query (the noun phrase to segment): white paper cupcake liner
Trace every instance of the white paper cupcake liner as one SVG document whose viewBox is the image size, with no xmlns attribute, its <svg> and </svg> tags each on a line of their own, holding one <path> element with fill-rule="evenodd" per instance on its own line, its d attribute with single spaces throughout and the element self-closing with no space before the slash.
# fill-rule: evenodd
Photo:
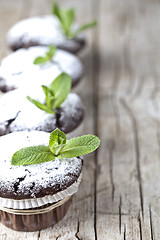
<svg viewBox="0 0 160 240">
<path fill-rule="evenodd" d="M 53 195 L 49 195 L 41 198 L 30 199 L 14 200 L 15 199 L 0 198 L 0 207 L 4 207 L 14 209 L 26 209 L 39 207 L 49 203 L 57 202 L 67 197 L 72 195 L 78 191 L 78 188 L 82 178 L 82 172 L 75 183 L 74 183 L 66 189 L 57 193 Z"/>
</svg>

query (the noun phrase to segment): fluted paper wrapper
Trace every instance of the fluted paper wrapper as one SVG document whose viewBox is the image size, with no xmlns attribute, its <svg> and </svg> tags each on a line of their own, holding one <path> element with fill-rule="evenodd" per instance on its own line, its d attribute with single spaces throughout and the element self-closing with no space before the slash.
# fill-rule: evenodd
<svg viewBox="0 0 160 240">
<path fill-rule="evenodd" d="M 78 188 L 81 181 L 82 176 L 82 172 L 79 177 L 75 183 L 74 183 L 66 189 L 57 193 L 53 195 L 49 195 L 41 198 L 29 199 L 17 200 L 4 198 L 0 198 L 0 206 L 3 207 L 14 209 L 26 209 L 40 207 L 49 203 L 52 203 L 57 202 L 67 197 L 72 195 L 78 191 Z"/>
</svg>

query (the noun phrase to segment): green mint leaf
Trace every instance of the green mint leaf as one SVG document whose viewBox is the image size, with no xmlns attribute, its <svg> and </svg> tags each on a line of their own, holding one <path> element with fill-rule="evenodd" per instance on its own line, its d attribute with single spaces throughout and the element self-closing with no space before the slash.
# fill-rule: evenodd
<svg viewBox="0 0 160 240">
<path fill-rule="evenodd" d="M 69 33 L 71 29 L 73 22 L 74 24 L 75 18 L 75 10 L 72 8 L 68 10 L 67 13 L 66 26 L 67 24 L 67 33 Z"/>
<path fill-rule="evenodd" d="M 54 154 L 57 156 L 61 150 L 65 147 L 66 141 L 66 135 L 61 131 L 57 128 L 57 129 L 53 131 L 50 135 L 49 144 L 50 149 L 53 153 Z"/>
<path fill-rule="evenodd" d="M 57 49 L 55 46 L 51 45 L 49 47 L 48 45 L 48 50 L 45 54 L 45 56 L 39 56 L 36 58 L 35 59 L 33 63 L 36 64 L 43 64 L 49 61 L 51 61 L 55 54 Z"/>
<path fill-rule="evenodd" d="M 68 26 L 67 21 L 68 23 L 68 18 L 67 11 L 65 10 L 60 10 L 61 22 L 61 26 L 64 31 L 65 35 L 68 31 Z"/>
<path fill-rule="evenodd" d="M 42 110 L 48 112 L 46 113 L 54 114 L 54 111 L 49 108 L 47 108 L 49 107 L 35 100 L 28 96 L 27 95 L 27 99 L 37 107 Z"/>
<path fill-rule="evenodd" d="M 23 165 L 30 165 L 37 164 L 45 162 L 54 160 L 55 158 L 54 154 L 50 151 L 49 147 L 40 145 L 38 146 L 36 146 L 23 148 L 13 154 L 11 161 L 11 164 L 16 166 Z"/>
<path fill-rule="evenodd" d="M 48 60 L 48 58 L 39 56 L 40 57 L 35 58 L 34 62 L 32 63 L 39 65 L 39 64 L 43 64 L 47 62 Z"/>
<path fill-rule="evenodd" d="M 52 96 L 50 92 L 48 92 L 48 96 L 46 98 L 46 103 L 49 109 L 50 107 L 51 110 L 54 109 L 53 105 L 54 107 L 55 98 L 56 97 Z"/>
<path fill-rule="evenodd" d="M 71 138 L 73 139 L 67 141 L 66 144 L 66 145 L 60 152 L 60 154 L 67 158 L 75 157 L 87 154 L 94 151 L 95 150 L 99 147 L 100 143 L 100 139 L 97 137 L 93 135 L 86 135 L 75 138 Z"/>
<path fill-rule="evenodd" d="M 46 96 L 46 104 L 48 108 L 52 110 L 53 108 L 53 107 L 55 100 L 54 92 L 51 90 L 46 86 L 42 85 L 42 88 Z"/>
<path fill-rule="evenodd" d="M 76 37 L 79 33 L 89 28 L 97 26 L 97 21 L 94 21 L 83 25 L 74 31 L 69 33 L 68 37 L 72 38 Z"/>
<path fill-rule="evenodd" d="M 55 153 L 53 154 L 59 158 L 63 158 L 64 157 L 60 154 L 61 150 L 65 147 L 65 144 L 62 144 L 58 145 L 53 147 L 55 148 L 52 148 L 52 152 Z"/>
<path fill-rule="evenodd" d="M 45 112 L 53 114 L 55 113 L 55 109 L 59 107 L 64 100 L 65 100 L 67 96 L 70 91 L 71 87 L 71 79 L 69 75 L 65 73 L 62 73 L 50 84 L 49 89 L 47 86 L 43 85 L 42 84 L 42 88 L 46 97 L 45 102 L 45 104 L 43 104 L 35 100 L 28 96 L 27 95 L 27 99 L 37 107 L 42 110 L 47 111 Z"/>
<path fill-rule="evenodd" d="M 61 104 L 66 98 L 70 91 L 71 87 L 71 79 L 69 75 L 65 73 L 60 74 L 50 85 L 49 88 L 51 91 L 54 91 L 54 94 L 55 100 L 53 104 L 53 109 L 54 109 L 58 108 Z"/>
<path fill-rule="evenodd" d="M 57 49 L 56 46 L 52 45 L 50 45 L 48 51 L 46 53 L 46 58 L 47 56 L 49 60 L 51 60 L 55 54 Z"/>
<path fill-rule="evenodd" d="M 70 28 L 71 26 L 75 20 L 75 10 L 76 9 L 72 8 L 68 10 L 68 24 Z"/>
<path fill-rule="evenodd" d="M 75 10 L 72 8 L 67 10 L 65 9 L 60 9 L 56 3 L 54 3 L 52 10 L 53 15 L 54 15 L 58 18 L 61 25 L 62 30 L 63 30 L 65 35 L 68 37 L 71 30 L 71 28 L 75 20 Z"/>
<path fill-rule="evenodd" d="M 59 7 L 58 6 L 55 2 L 53 5 L 52 12 L 53 15 L 57 16 L 57 17 L 61 23 L 61 21 L 62 21 Z"/>
<path fill-rule="evenodd" d="M 93 21 L 89 23 L 83 25 L 74 31 L 72 29 L 73 24 L 75 20 L 75 10 L 72 8 L 67 10 L 65 9 L 60 9 L 58 5 L 55 2 L 52 9 L 53 16 L 54 14 L 58 19 L 61 25 L 61 27 L 64 33 L 67 38 L 74 38 L 81 32 L 89 28 L 93 27 L 97 25 L 97 21 Z"/>
<path fill-rule="evenodd" d="M 66 142 L 66 137 L 65 133 L 57 128 L 56 130 L 55 128 L 55 130 L 51 132 L 49 142 L 49 146 L 51 147 L 56 144 L 57 145 L 61 144 L 65 144 Z"/>
<path fill-rule="evenodd" d="M 68 36 L 69 32 L 70 34 L 71 27 L 75 19 L 75 12 L 73 8 L 72 8 L 68 10 L 63 10 L 65 9 L 60 10 L 60 13 L 59 13 L 61 17 L 61 24 L 63 29 L 66 36 Z"/>
<path fill-rule="evenodd" d="M 41 86 L 43 90 L 43 93 L 44 91 L 46 98 L 48 95 L 48 87 L 44 85 L 41 85 Z"/>
<path fill-rule="evenodd" d="M 61 27 L 64 32 L 64 34 L 68 34 L 69 31 L 74 19 L 74 15 L 73 11 L 75 10 L 71 9 L 67 10 L 63 9 L 60 9 L 58 5 L 55 2 L 52 9 L 53 16 L 54 14 L 58 19 L 61 25 Z"/>
</svg>

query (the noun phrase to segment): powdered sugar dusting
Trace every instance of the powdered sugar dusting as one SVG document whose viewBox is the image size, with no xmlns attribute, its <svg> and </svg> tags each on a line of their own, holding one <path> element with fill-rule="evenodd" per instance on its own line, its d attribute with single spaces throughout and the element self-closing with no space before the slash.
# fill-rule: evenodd
<svg viewBox="0 0 160 240">
<path fill-rule="evenodd" d="M 42 103 L 45 101 L 45 96 L 43 92 L 41 86 L 31 89 L 20 90 L 15 90 L 11 92 L 4 94 L 0 99 L 0 135 L 4 135 L 8 132 L 20 131 L 25 130 L 37 130 L 51 132 L 57 127 L 61 128 L 62 130 L 66 132 L 70 131 L 79 125 L 83 117 L 83 106 L 81 100 L 78 95 L 74 93 L 70 93 L 55 114 L 51 114 L 44 112 L 46 111 L 41 110 L 27 100 L 26 97 L 28 95 L 33 98 Z M 35 88 L 36 90 L 36 98 L 35 95 Z"/>
<path fill-rule="evenodd" d="M 48 45 L 53 44 L 59 47 L 59 48 L 66 49 L 73 52 L 78 51 L 76 50 L 80 48 L 80 41 L 84 41 L 84 35 L 80 35 L 75 39 L 67 39 L 62 30 L 60 24 L 56 16 L 51 15 L 48 15 L 44 16 L 39 16 L 26 19 L 23 20 L 17 23 L 12 27 L 8 33 L 7 38 L 8 43 L 11 47 L 15 45 L 19 45 L 26 46 L 32 43 L 39 45 Z"/>
<path fill-rule="evenodd" d="M 34 165 L 26 166 L 11 166 L 11 158 L 14 152 L 21 148 L 30 146 L 43 145 L 48 146 L 49 138 L 49 133 L 35 131 L 31 132 L 24 132 L 12 133 L 2 137 L 0 137 L 0 147 L 1 151 L 0 160 L 0 189 L 1 197 L 9 192 L 13 192 L 13 195 L 22 197 L 29 196 L 32 198 L 36 197 L 44 188 L 51 188 L 57 192 L 61 189 L 66 188 L 66 182 L 72 182 L 75 176 L 78 177 L 81 171 L 82 163 L 81 159 L 77 158 L 65 159 L 61 160 L 57 158 L 53 161 L 43 163 Z"/>
<path fill-rule="evenodd" d="M 40 85 L 49 85 L 60 73 L 65 72 L 71 76 L 73 86 L 83 75 L 83 68 L 82 64 L 78 58 L 72 54 L 62 50 L 57 50 L 56 53 L 51 62 L 48 62 L 42 65 L 37 65 L 33 64 L 34 59 L 39 56 L 44 56 L 48 48 L 41 46 L 37 47 L 33 47 L 26 49 L 20 49 L 3 59 L 0 68 L 0 76 L 5 80 L 4 84 L 6 84 L 8 88 L 17 88 L 21 87 L 25 88 L 31 86 L 32 88 L 33 83 Z"/>
</svg>

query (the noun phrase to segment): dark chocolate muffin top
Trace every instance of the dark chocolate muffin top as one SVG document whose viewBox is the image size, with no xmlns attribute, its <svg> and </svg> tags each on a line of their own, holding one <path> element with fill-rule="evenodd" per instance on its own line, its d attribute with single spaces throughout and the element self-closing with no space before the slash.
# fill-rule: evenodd
<svg viewBox="0 0 160 240">
<path fill-rule="evenodd" d="M 32 130 L 36 130 L 41 131 L 50 132 L 56 129 L 57 127 L 66 133 L 70 132 L 80 125 L 83 119 L 84 111 L 83 105 L 80 98 L 77 94 L 73 93 L 69 93 L 66 99 L 56 111 L 55 114 L 46 113 L 45 111 L 41 110 L 31 103 L 26 99 L 27 94 L 39 101 L 43 103 L 45 97 L 40 87 L 35 90 L 33 86 L 33 93 L 27 91 L 17 90 L 12 91 L 5 94 L 0 98 L 0 136 L 13 132 L 17 131 Z M 35 94 L 36 97 L 34 97 L 34 90 Z"/>
<path fill-rule="evenodd" d="M 1 162 L 0 171 L 0 197 L 4 198 L 19 199 L 26 199 L 44 197 L 44 196 L 56 194 L 56 193 L 65 189 L 75 182 L 80 175 L 82 168 L 82 160 L 79 158 L 75 158 L 65 159 L 61 160 L 57 158 L 55 160 L 38 164 L 26 166 L 11 166 L 11 158 L 15 151 L 17 151 L 22 148 L 31 146 L 42 145 L 48 146 L 49 138 L 49 134 L 44 132 L 35 131 L 31 132 L 23 131 L 25 132 L 18 132 L 9 134 L 0 138 L 0 147 L 1 151 L 0 158 Z"/>
<path fill-rule="evenodd" d="M 75 53 L 79 51 L 85 44 L 85 40 L 84 35 L 80 34 L 75 38 L 73 39 L 68 39 L 64 34 L 61 28 L 60 24 L 58 20 L 55 16 L 51 15 L 48 15 L 44 16 L 39 16 L 26 19 L 22 20 L 14 25 L 10 30 L 8 33 L 7 38 L 8 44 L 11 49 L 15 51 L 16 50 L 20 48 L 27 48 L 31 46 L 45 46 L 50 45 L 52 44 L 57 46 L 58 48 L 66 50 Z"/>
<path fill-rule="evenodd" d="M 29 86 L 33 84 L 44 85 L 49 85 L 60 73 L 64 72 L 68 73 L 71 77 L 72 81 L 72 86 L 75 86 L 82 77 L 84 72 L 82 63 L 80 61 L 76 56 L 68 52 L 58 49 L 53 57 L 51 61 L 45 63 L 40 65 L 37 65 L 33 63 L 35 59 L 40 56 L 44 56 L 48 49 L 47 47 L 40 46 L 38 47 L 33 47 L 26 49 L 21 49 L 11 54 L 3 59 L 0 66 L 0 91 L 6 92 L 17 88 Z"/>
</svg>

